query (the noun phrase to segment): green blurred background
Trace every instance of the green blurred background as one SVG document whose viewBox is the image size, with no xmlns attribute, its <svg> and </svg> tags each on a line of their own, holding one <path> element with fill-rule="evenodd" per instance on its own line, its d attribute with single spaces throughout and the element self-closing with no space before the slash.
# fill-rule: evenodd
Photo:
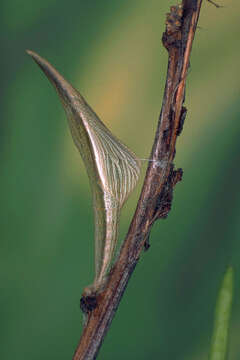
<svg viewBox="0 0 240 360">
<path fill-rule="evenodd" d="M 149 156 L 161 104 L 167 63 L 167 54 L 161 44 L 161 35 L 164 29 L 165 14 L 174 3 L 160 0 L 115 0 L 67 1 L 45 0 L 37 1 L 2 0 L 1 5 L 1 144 L 1 190 L 0 313 L 0 360 L 70 359 L 78 342 L 82 327 L 82 315 L 79 309 L 79 301 L 83 288 L 91 282 L 94 274 L 93 253 L 93 215 L 88 180 L 81 159 L 72 141 L 63 110 L 54 90 L 40 70 L 25 53 L 26 48 L 36 51 L 51 62 L 84 96 L 108 127 L 142 159 Z M 188 112 L 183 132 L 177 143 L 176 166 L 184 169 L 183 181 L 176 187 L 172 210 L 167 220 L 156 222 L 151 235 L 151 248 L 141 259 L 131 280 L 99 355 L 99 360 L 122 359 L 206 360 L 211 335 L 214 306 L 219 286 L 227 264 L 232 263 L 235 269 L 235 294 L 230 335 L 230 359 L 240 359 L 240 340 L 240 254 L 239 133 L 240 129 L 239 76 L 239 22 L 240 2 L 225 0 L 225 8 L 218 9 L 204 1 L 192 55 L 187 85 L 186 104 Z M 126 233 L 140 190 L 140 185 L 124 209 L 121 221 L 121 240 Z"/>
</svg>

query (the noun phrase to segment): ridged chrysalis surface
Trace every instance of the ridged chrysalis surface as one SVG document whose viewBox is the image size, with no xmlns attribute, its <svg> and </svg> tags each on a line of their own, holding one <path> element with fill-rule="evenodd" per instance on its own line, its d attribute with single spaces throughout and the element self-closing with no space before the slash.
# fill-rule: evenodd
<svg viewBox="0 0 240 360">
<path fill-rule="evenodd" d="M 95 294 L 99 292 L 103 286 L 108 269 L 113 258 L 118 236 L 118 227 L 120 212 L 121 208 L 134 188 L 138 180 L 140 171 L 140 163 L 136 156 L 112 134 L 102 122 L 80 94 L 63 78 L 51 64 L 37 54 L 31 51 L 27 51 L 43 71 L 51 82 L 55 87 L 66 112 L 73 140 L 81 155 L 85 165 L 91 185 L 93 197 L 93 201 L 95 224 L 95 276 L 94 283 L 89 287 L 84 290 L 86 295 Z"/>
</svg>

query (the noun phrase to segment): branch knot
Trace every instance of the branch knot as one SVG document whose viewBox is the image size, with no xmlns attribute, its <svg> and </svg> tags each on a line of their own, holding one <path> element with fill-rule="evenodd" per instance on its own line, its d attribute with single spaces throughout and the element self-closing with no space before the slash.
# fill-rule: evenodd
<svg viewBox="0 0 240 360">
<path fill-rule="evenodd" d="M 181 42 L 182 36 L 181 29 L 182 25 L 183 11 L 182 4 L 174 6 L 170 6 L 170 13 L 166 13 L 166 30 L 163 34 L 162 40 L 165 47 L 168 51 L 169 51 L 171 47 L 175 47 L 177 48 L 181 47 Z"/>
</svg>

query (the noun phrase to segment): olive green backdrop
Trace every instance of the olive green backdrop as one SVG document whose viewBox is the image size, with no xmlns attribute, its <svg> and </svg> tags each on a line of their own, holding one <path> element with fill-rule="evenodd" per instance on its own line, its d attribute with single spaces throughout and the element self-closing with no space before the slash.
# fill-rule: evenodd
<svg viewBox="0 0 240 360">
<path fill-rule="evenodd" d="M 25 52 L 26 48 L 32 49 L 48 59 L 84 96 L 108 127 L 142 159 L 149 156 L 161 104 L 167 63 L 167 54 L 161 43 L 161 35 L 164 29 L 165 16 L 173 2 L 154 0 L 117 0 L 65 1 L 47 0 L 36 1 L 1 0 L 1 131 L 1 157 L 0 197 L 1 201 L 0 290 L 0 360 L 64 360 L 71 359 L 82 329 L 82 315 L 79 308 L 79 301 L 83 288 L 91 282 L 94 274 L 93 253 L 93 215 L 88 180 L 81 159 L 72 141 L 65 116 L 55 92 L 37 66 Z M 239 157 L 240 153 L 239 46 L 239 2 L 224 0 L 224 8 L 218 9 L 204 1 L 192 55 L 187 85 L 186 102 L 188 113 L 183 132 L 177 143 L 176 166 L 184 169 L 183 181 L 176 187 L 172 209 L 167 220 L 157 222 L 152 230 L 150 250 L 142 256 L 130 283 L 99 355 L 99 360 L 139 359 L 206 360 L 210 340 L 214 307 L 218 288 L 227 265 L 231 262 L 235 269 L 235 294 L 231 327 L 230 360 L 239 359 L 240 349 L 240 230 Z M 140 185 L 124 209 L 121 221 L 121 240 L 126 233 L 140 190 Z"/>
</svg>

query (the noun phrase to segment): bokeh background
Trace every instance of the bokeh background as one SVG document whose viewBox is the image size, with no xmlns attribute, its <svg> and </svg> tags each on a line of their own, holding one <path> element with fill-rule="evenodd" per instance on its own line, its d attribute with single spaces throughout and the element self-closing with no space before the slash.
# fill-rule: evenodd
<svg viewBox="0 0 240 360">
<path fill-rule="evenodd" d="M 25 52 L 26 48 L 34 50 L 49 60 L 83 95 L 109 128 L 142 159 L 149 156 L 161 104 L 167 64 L 167 54 L 161 43 L 161 35 L 164 29 L 165 16 L 173 2 L 154 0 L 101 0 L 38 1 L 1 0 L 1 143 L 1 181 L 0 312 L 0 359 L 36 360 L 71 359 L 82 329 L 82 315 L 78 306 L 82 290 L 94 277 L 93 251 L 93 214 L 88 180 L 81 159 L 72 141 L 63 110 L 55 92 L 37 66 Z M 186 102 L 188 113 L 183 132 L 177 143 L 176 166 L 184 169 L 183 181 L 176 186 L 172 210 L 167 220 L 156 222 L 151 235 L 151 248 L 141 259 L 131 280 L 99 355 L 99 360 L 137 359 L 200 360 L 207 359 L 216 296 L 226 266 L 231 263 L 235 270 L 235 294 L 231 326 L 229 360 L 239 359 L 240 347 L 240 221 L 239 166 L 240 144 L 239 27 L 240 2 L 224 0 L 221 10 L 204 1 L 192 55 L 187 85 Z M 124 238 L 139 194 L 142 181 L 124 209 L 121 220 L 120 239 Z"/>
</svg>

